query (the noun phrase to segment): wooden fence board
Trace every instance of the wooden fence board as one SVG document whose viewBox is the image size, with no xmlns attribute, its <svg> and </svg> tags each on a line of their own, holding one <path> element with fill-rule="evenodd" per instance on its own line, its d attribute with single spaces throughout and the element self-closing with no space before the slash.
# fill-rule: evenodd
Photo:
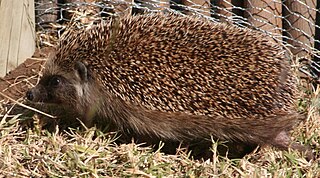
<svg viewBox="0 0 320 178">
<path fill-rule="evenodd" d="M 282 17 L 281 19 L 282 11 L 282 1 L 280 0 L 256 0 L 258 1 L 250 0 L 245 0 L 245 7 L 247 8 L 247 12 L 245 13 L 245 17 L 256 27 L 260 29 L 265 30 L 272 33 L 277 36 L 281 36 L 282 34 Z"/>
<path fill-rule="evenodd" d="M 3 18 L 0 22 L 0 45 L 1 43 L 0 52 L 0 76 L 4 76 L 6 74 L 7 62 L 9 46 L 10 41 L 10 37 L 8 34 L 9 32 L 8 27 L 9 27 L 12 20 L 11 12 L 10 8 L 12 7 L 12 1 L 8 0 L 0 0 L 0 17 L 5 17 L 7 18 Z M 9 16 L 7 15 L 10 14 Z"/>
<path fill-rule="evenodd" d="M 317 0 L 303 0 L 299 1 L 293 0 L 286 0 L 285 5 L 289 8 L 284 10 L 287 17 L 288 22 L 285 23 L 284 26 L 289 38 L 288 42 L 294 47 L 290 49 L 295 55 L 302 56 L 308 55 L 307 52 L 314 48 L 315 28 L 316 6 Z"/>
<path fill-rule="evenodd" d="M 0 17 L 4 17 L 0 22 L 0 41 L 1 45 L 0 50 L 0 77 L 2 77 L 7 73 L 25 60 L 26 58 L 31 57 L 35 49 L 35 28 L 34 17 L 34 0 L 0 0 Z"/>
<path fill-rule="evenodd" d="M 22 63 L 27 57 L 31 57 L 33 54 L 35 50 L 35 39 L 36 41 L 35 32 L 35 22 L 34 5 L 34 1 L 32 0 L 23 0 L 24 2 L 23 6 L 24 4 L 22 19 L 21 24 L 20 43 L 18 59 L 18 64 Z"/>
<path fill-rule="evenodd" d="M 13 69 L 18 65 L 18 61 L 17 61 L 19 53 L 19 49 L 20 45 L 19 46 L 20 41 L 21 25 L 21 20 L 23 13 L 23 3 L 18 2 L 21 0 L 12 0 L 12 7 L 16 6 L 15 7 L 15 10 L 12 10 L 11 13 L 10 13 L 12 17 L 16 16 L 16 18 L 11 18 L 12 21 L 11 22 L 10 29 L 8 26 L 8 30 L 10 30 L 10 43 L 9 48 L 7 61 L 7 68 L 6 70 L 7 72 Z"/>
<path fill-rule="evenodd" d="M 232 1 L 230 0 L 217 0 L 217 6 L 218 6 L 221 8 L 216 12 L 222 16 L 219 16 L 219 19 L 224 20 L 228 19 L 227 18 L 232 16 L 232 6 L 233 8 Z"/>
</svg>

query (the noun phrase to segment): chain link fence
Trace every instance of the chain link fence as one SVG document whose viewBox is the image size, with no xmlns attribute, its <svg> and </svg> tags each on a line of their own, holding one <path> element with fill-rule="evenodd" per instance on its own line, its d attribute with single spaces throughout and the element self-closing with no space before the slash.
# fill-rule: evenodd
<svg viewBox="0 0 320 178">
<path fill-rule="evenodd" d="M 220 21 L 260 31 L 269 35 L 286 46 L 291 52 L 295 58 L 302 58 L 311 61 L 311 75 L 316 76 L 320 74 L 319 68 L 320 60 L 320 14 L 319 10 L 320 6 L 320 0 L 35 0 L 36 22 L 39 47 L 47 45 L 51 46 L 55 44 L 60 36 L 67 27 L 70 22 L 75 23 L 80 27 L 89 25 L 104 18 L 115 15 L 136 14 L 146 13 L 160 11 L 165 13 L 170 12 L 188 15 L 200 15 L 215 21 Z"/>
</svg>

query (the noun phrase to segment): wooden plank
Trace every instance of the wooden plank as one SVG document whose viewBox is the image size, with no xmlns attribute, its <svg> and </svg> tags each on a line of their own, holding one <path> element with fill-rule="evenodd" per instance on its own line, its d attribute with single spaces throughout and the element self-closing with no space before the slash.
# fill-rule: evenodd
<svg viewBox="0 0 320 178">
<path fill-rule="evenodd" d="M 282 17 L 281 19 L 282 11 L 282 1 L 280 0 L 265 0 L 261 1 L 249 0 L 245 0 L 244 3 L 245 8 L 247 8 L 247 13 L 246 11 L 245 16 L 252 25 L 257 28 L 265 30 L 274 34 L 274 35 L 281 36 L 282 34 Z"/>
<path fill-rule="evenodd" d="M 232 10 L 233 6 L 232 4 L 232 0 L 217 0 L 217 1 L 216 5 L 220 8 L 218 8 L 217 13 L 221 15 L 217 16 L 219 17 L 219 19 L 223 20 L 223 21 L 227 19 L 227 18 L 232 16 Z"/>
<path fill-rule="evenodd" d="M 23 3 L 21 3 L 21 0 L 12 0 L 12 4 L 14 8 L 14 10 L 11 10 L 11 16 L 13 17 L 10 26 L 7 27 L 10 28 L 10 40 L 9 51 L 7 61 L 7 68 L 6 72 L 8 72 L 18 66 L 18 61 L 19 47 L 20 41 L 21 27 L 22 24 L 21 24 L 23 13 Z"/>
<path fill-rule="evenodd" d="M 7 17 L 2 19 L 0 22 L 0 45 L 1 43 L 0 52 L 0 77 L 2 77 L 6 74 L 7 70 L 7 62 L 9 47 L 10 41 L 10 37 L 9 32 L 10 34 L 10 28 L 8 28 L 10 25 L 12 21 L 13 16 L 11 14 L 12 5 L 12 1 L 10 0 L 0 0 L 0 17 Z"/>
<path fill-rule="evenodd" d="M 190 7 L 200 10 L 197 12 L 201 12 L 203 15 L 210 16 L 210 11 L 211 5 L 209 0 L 182 0 L 182 3 L 187 6 L 191 6 Z M 192 14 L 192 12 L 188 12 L 187 10 L 187 14 Z"/>
<path fill-rule="evenodd" d="M 21 22 L 21 27 L 20 40 L 19 47 L 18 60 L 18 64 L 21 64 L 27 58 L 32 56 L 35 50 L 35 39 L 36 41 L 35 32 L 35 17 L 34 4 L 34 0 L 23 0 L 23 12 Z"/>
<path fill-rule="evenodd" d="M 35 40 L 34 17 L 34 0 L 0 0 L 0 17 L 6 17 L 0 23 L 0 43 L 2 44 L 0 50 L 0 77 L 3 77 L 6 73 L 15 68 L 18 64 L 22 63 L 25 59 L 32 56 L 35 49 Z"/>
<path fill-rule="evenodd" d="M 314 10 L 316 7 L 316 0 L 302 0 L 298 1 L 294 0 L 288 0 L 284 2 L 287 7 L 284 11 L 288 21 L 283 25 L 289 37 L 288 43 L 293 46 L 291 49 L 292 53 L 296 55 L 301 56 L 310 55 L 308 54 L 314 47 L 315 27 L 315 23 L 316 11 Z"/>
</svg>

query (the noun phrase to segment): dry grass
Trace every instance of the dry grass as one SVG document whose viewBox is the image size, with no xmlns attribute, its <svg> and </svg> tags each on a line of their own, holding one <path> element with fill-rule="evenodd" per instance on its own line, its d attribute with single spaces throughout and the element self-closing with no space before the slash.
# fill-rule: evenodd
<svg viewBox="0 0 320 178">
<path fill-rule="evenodd" d="M 149 147 L 145 147 L 134 144 L 130 144 L 114 145 L 114 138 L 110 136 L 92 128 L 86 131 L 80 132 L 76 130 L 71 130 L 63 132 L 50 133 L 44 130 L 39 130 L 35 128 L 22 131 L 19 127 L 17 120 L 16 120 L 1 126 L 1 144 L 0 149 L 1 155 L 0 168 L 2 175 L 6 175 L 11 177 L 58 177 L 62 176 L 71 177 L 98 177 L 102 176 L 111 177 L 137 176 L 148 177 L 207 177 L 212 176 L 235 177 L 305 177 L 318 177 L 320 174 L 319 169 L 319 165 L 316 161 L 312 162 L 308 162 L 296 152 L 280 152 L 270 148 L 263 149 L 258 153 L 253 154 L 239 160 L 230 160 L 226 158 L 218 157 L 214 157 L 212 161 L 195 161 L 187 157 L 183 152 L 176 155 L 165 155 L 159 151 L 152 151 Z M 213 143 L 213 148 L 217 145 Z"/>
</svg>

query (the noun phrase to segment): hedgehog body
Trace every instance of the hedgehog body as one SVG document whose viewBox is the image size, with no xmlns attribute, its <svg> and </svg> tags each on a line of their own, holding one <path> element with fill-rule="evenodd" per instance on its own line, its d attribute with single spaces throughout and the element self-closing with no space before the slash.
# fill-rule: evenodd
<svg viewBox="0 0 320 178">
<path fill-rule="evenodd" d="M 295 110 L 296 83 L 283 49 L 268 37 L 255 31 L 221 23 L 212 22 L 208 20 L 195 17 L 184 17 L 172 15 L 151 14 L 147 15 L 123 17 L 96 25 L 88 29 L 84 29 L 77 32 L 67 32 L 61 41 L 55 54 L 47 61 L 39 84 L 28 93 L 28 98 L 33 101 L 38 101 L 63 104 L 82 114 L 85 125 L 92 126 L 96 117 L 101 122 L 113 122 L 121 131 L 152 139 L 181 141 L 213 137 L 218 139 L 257 144 L 270 144 L 285 148 L 289 146 L 287 132 L 303 117 Z"/>
</svg>

